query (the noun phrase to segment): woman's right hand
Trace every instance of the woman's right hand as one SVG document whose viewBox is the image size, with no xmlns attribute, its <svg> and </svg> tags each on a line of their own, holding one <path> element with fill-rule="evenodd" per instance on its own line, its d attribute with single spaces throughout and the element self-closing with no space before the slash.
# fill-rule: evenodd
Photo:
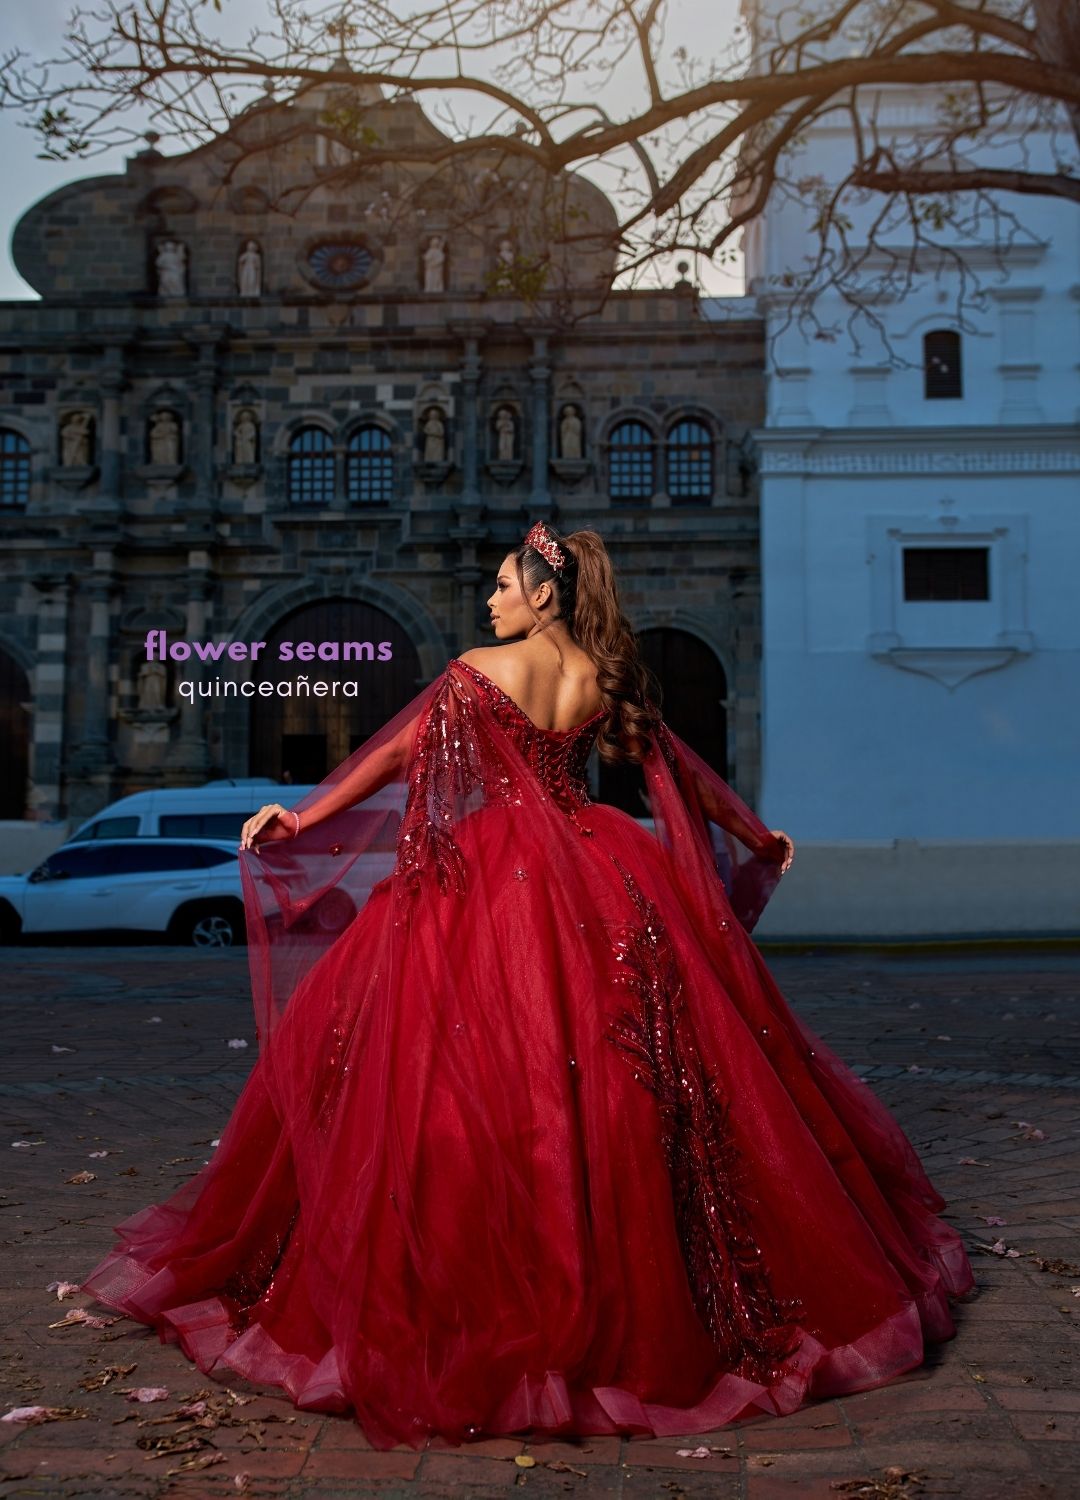
<svg viewBox="0 0 1080 1500">
<path fill-rule="evenodd" d="M 281 840 L 293 837 L 296 831 L 283 821 L 279 821 L 286 810 L 280 803 L 266 804 L 255 814 L 245 822 L 242 829 L 239 847 L 241 851 L 253 848 L 257 841 Z"/>
</svg>

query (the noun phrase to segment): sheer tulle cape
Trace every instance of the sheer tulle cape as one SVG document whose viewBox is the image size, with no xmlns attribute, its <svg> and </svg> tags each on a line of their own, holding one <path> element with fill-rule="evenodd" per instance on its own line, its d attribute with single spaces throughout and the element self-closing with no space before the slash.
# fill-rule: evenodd
<svg viewBox="0 0 1080 1500">
<path fill-rule="evenodd" d="M 375 1447 L 514 1432 L 682 1434 L 710 1430 L 743 1414 L 792 1411 L 808 1397 L 868 1388 L 922 1362 L 925 1341 L 954 1333 L 947 1298 L 971 1287 L 970 1265 L 908 1140 L 875 1096 L 791 1012 L 748 935 L 779 878 L 779 843 L 715 773 L 665 726 L 644 765 L 656 833 L 601 803 L 569 809 L 537 776 L 474 674 L 455 661 L 300 806 L 302 834 L 242 858 L 260 1055 L 211 1162 L 175 1195 L 118 1225 L 119 1243 L 82 1285 L 108 1304 L 153 1324 L 209 1373 L 281 1385 L 301 1407 L 354 1413 Z M 541 759 L 560 755 L 560 737 L 538 730 Z"/>
</svg>

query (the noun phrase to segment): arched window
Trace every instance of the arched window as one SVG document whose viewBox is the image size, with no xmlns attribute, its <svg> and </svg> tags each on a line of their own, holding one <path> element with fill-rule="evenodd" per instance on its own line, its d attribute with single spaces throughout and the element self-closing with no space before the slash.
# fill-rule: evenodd
<svg viewBox="0 0 1080 1500">
<path fill-rule="evenodd" d="M 334 495 L 334 458 L 331 438 L 322 428 L 307 425 L 296 432 L 290 442 L 288 465 L 288 497 L 291 503 L 318 505 L 332 503 Z"/>
<path fill-rule="evenodd" d="M 692 419 L 685 419 L 676 423 L 668 432 L 666 453 L 667 463 L 667 491 L 674 503 L 711 500 L 713 492 L 713 446 L 710 432 L 702 422 Z"/>
<path fill-rule="evenodd" d="M 655 453 L 653 435 L 643 423 L 633 419 L 620 422 L 612 429 L 609 440 L 609 487 L 612 500 L 630 501 L 650 498 L 654 492 L 655 480 Z"/>
<path fill-rule="evenodd" d="M 955 330 L 941 329 L 925 333 L 923 341 L 924 378 L 924 394 L 926 399 L 961 398 L 963 393 L 962 376 L 961 337 Z"/>
<path fill-rule="evenodd" d="M 380 426 L 366 424 L 351 436 L 348 447 L 347 488 L 349 502 L 357 504 L 385 503 L 393 499 L 393 457 L 390 437 Z"/>
<path fill-rule="evenodd" d="M 30 477 L 30 445 L 26 438 L 12 429 L 0 428 L 0 506 L 9 507 L 25 506 L 29 500 Z"/>
</svg>

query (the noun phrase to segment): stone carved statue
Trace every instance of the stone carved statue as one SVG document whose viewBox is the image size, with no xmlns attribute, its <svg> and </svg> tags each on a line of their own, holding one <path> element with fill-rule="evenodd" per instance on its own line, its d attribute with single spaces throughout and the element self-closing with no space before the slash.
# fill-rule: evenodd
<svg viewBox="0 0 1080 1500">
<path fill-rule="evenodd" d="M 262 290 L 262 253 L 257 241 L 249 238 L 239 256 L 237 266 L 237 281 L 239 295 L 247 297 L 258 297 Z"/>
<path fill-rule="evenodd" d="M 580 460 L 583 456 L 583 426 L 578 407 L 569 403 L 562 410 L 559 427 L 560 447 L 560 455 L 563 459 Z"/>
<path fill-rule="evenodd" d="M 233 463 L 240 466 L 248 466 L 256 464 L 258 460 L 258 442 L 259 430 L 255 413 L 249 408 L 242 408 L 234 416 L 232 456 Z"/>
<path fill-rule="evenodd" d="M 167 669 L 164 663 L 156 661 L 144 661 L 140 667 L 137 676 L 137 705 L 139 710 L 153 712 L 163 709 L 166 705 Z"/>
<path fill-rule="evenodd" d="M 513 410 L 506 406 L 500 406 L 497 411 L 495 419 L 495 428 L 497 440 L 497 457 L 500 462 L 511 462 L 515 459 L 516 439 L 516 424 Z"/>
<path fill-rule="evenodd" d="M 92 463 L 92 431 L 93 419 L 90 411 L 70 412 L 63 420 L 61 427 L 61 459 L 63 467 L 85 467 Z"/>
<path fill-rule="evenodd" d="M 446 248 L 446 241 L 443 235 L 432 235 L 423 253 L 423 289 L 427 292 L 445 292 Z"/>
<path fill-rule="evenodd" d="M 153 413 L 150 419 L 149 436 L 150 462 L 155 465 L 166 466 L 176 466 L 180 461 L 180 426 L 174 413 L 163 409 Z"/>
<path fill-rule="evenodd" d="M 155 260 L 157 275 L 157 292 L 160 297 L 184 297 L 187 293 L 187 247 L 179 240 L 163 240 L 157 244 Z"/>
<path fill-rule="evenodd" d="M 432 406 L 426 411 L 422 425 L 423 442 L 423 458 L 425 463 L 444 463 L 446 456 L 446 429 L 443 414 L 439 408 Z"/>
</svg>

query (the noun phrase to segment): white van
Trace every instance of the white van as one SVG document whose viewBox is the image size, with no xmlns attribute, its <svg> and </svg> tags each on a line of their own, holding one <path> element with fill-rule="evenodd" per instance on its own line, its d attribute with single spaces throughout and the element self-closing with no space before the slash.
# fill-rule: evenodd
<svg viewBox="0 0 1080 1500">
<path fill-rule="evenodd" d="M 288 808 L 314 788 L 309 785 L 284 785 L 268 779 L 213 780 L 199 787 L 148 790 L 123 797 L 97 813 L 66 840 L 66 844 L 105 839 L 112 840 L 139 837 L 238 839 L 244 822 L 266 803 L 275 801 Z"/>
<path fill-rule="evenodd" d="M 64 841 L 64 846 L 99 839 L 124 839 L 139 837 L 238 839 L 244 822 L 267 803 L 278 802 L 287 809 L 316 788 L 312 785 L 289 785 L 262 778 L 211 781 L 199 787 L 148 790 L 123 797 L 97 813 Z M 400 808 L 401 789 L 392 784 L 366 798 L 360 805 L 372 811 Z"/>
</svg>

